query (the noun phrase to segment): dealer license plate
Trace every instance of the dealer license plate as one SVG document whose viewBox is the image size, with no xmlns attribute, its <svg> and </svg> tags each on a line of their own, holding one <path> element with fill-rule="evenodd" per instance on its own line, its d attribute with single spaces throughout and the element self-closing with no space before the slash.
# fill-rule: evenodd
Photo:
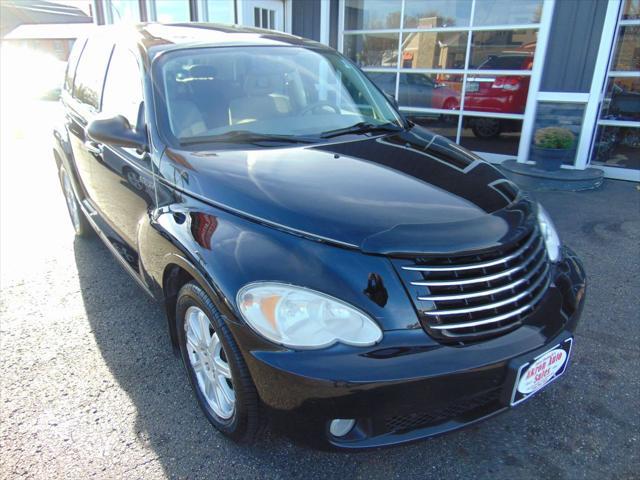
<svg viewBox="0 0 640 480">
<path fill-rule="evenodd" d="M 525 400 L 543 388 L 563 374 L 568 364 L 573 342 L 573 338 L 569 338 L 521 366 L 518 371 L 512 393 L 511 400 L 511 407 Z"/>
</svg>

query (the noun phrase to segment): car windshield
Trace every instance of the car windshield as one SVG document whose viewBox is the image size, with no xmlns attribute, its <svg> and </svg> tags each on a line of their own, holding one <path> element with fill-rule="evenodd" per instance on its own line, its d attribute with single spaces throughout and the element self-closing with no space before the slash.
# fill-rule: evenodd
<svg viewBox="0 0 640 480">
<path fill-rule="evenodd" d="M 337 53 L 297 47 L 261 47 L 219 47 L 178 50 L 160 57 L 154 68 L 154 80 L 162 101 L 158 102 L 160 126 L 170 142 L 185 145 L 210 142 L 237 143 L 256 141 L 281 140 L 306 142 L 348 133 L 363 133 L 383 128 L 397 129 L 403 125 L 401 119 L 388 100 L 357 67 Z"/>
</svg>

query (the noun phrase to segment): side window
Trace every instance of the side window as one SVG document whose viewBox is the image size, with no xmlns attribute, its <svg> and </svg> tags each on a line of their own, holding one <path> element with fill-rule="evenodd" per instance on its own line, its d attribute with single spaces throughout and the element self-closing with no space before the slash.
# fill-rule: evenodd
<svg viewBox="0 0 640 480">
<path fill-rule="evenodd" d="M 122 115 L 126 117 L 133 128 L 136 128 L 137 118 L 140 105 L 143 100 L 143 95 L 139 67 L 135 55 L 130 51 L 120 46 L 116 46 L 112 55 L 108 69 L 105 83 L 101 111 L 113 115 Z"/>
<path fill-rule="evenodd" d="M 67 68 L 65 74 L 65 78 L 64 87 L 67 92 L 71 93 L 73 89 L 73 83 L 77 65 L 78 61 L 86 43 L 86 39 L 80 38 L 76 40 L 69 56 L 67 64 Z"/>
<path fill-rule="evenodd" d="M 110 54 L 113 47 L 112 43 L 103 41 L 100 39 L 89 39 L 81 55 L 76 71 L 74 83 L 73 96 L 83 103 L 98 111 L 105 73 Z"/>
</svg>

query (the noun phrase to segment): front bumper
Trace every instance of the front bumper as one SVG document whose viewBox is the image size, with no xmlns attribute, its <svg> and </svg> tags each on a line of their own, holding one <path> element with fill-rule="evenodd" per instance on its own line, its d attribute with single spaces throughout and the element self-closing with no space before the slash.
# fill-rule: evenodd
<svg viewBox="0 0 640 480">
<path fill-rule="evenodd" d="M 571 336 L 581 314 L 586 286 L 584 270 L 573 252 L 565 247 L 562 261 L 556 266 L 552 284 L 544 299 L 526 324 L 508 334 L 489 340 L 465 346 L 445 345 L 433 342 L 422 329 L 386 331 L 381 343 L 365 350 L 339 345 L 321 350 L 301 351 L 260 349 L 253 333 L 237 326 L 234 331 L 238 339 L 262 400 L 280 419 L 279 424 L 306 440 L 342 448 L 371 448 L 402 443 L 442 433 L 474 423 L 507 409 L 513 386 L 513 373 L 520 365 Z M 353 418 L 357 420 L 355 428 L 344 437 L 333 437 L 328 430 L 329 421 L 336 418 Z"/>
</svg>

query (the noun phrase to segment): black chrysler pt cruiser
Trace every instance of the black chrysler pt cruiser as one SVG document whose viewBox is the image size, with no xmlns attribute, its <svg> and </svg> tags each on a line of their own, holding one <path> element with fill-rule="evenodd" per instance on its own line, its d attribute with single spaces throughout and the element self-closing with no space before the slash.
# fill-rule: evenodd
<svg viewBox="0 0 640 480">
<path fill-rule="evenodd" d="M 495 168 L 458 145 L 403 118 L 394 104 L 349 60 L 322 44 L 271 31 L 205 24 L 143 25 L 118 29 L 98 28 L 92 37 L 76 42 L 69 61 L 62 97 L 65 118 L 55 130 L 54 155 L 73 226 L 79 237 L 94 231 L 144 290 L 166 308 L 170 340 L 182 359 L 199 405 L 211 423 L 234 440 L 250 441 L 269 417 L 325 447 L 362 448 L 396 444 L 434 435 L 479 421 L 520 403 L 559 377 L 569 364 L 574 332 L 584 303 L 585 273 L 573 251 L 562 245 L 548 214 Z"/>
</svg>

